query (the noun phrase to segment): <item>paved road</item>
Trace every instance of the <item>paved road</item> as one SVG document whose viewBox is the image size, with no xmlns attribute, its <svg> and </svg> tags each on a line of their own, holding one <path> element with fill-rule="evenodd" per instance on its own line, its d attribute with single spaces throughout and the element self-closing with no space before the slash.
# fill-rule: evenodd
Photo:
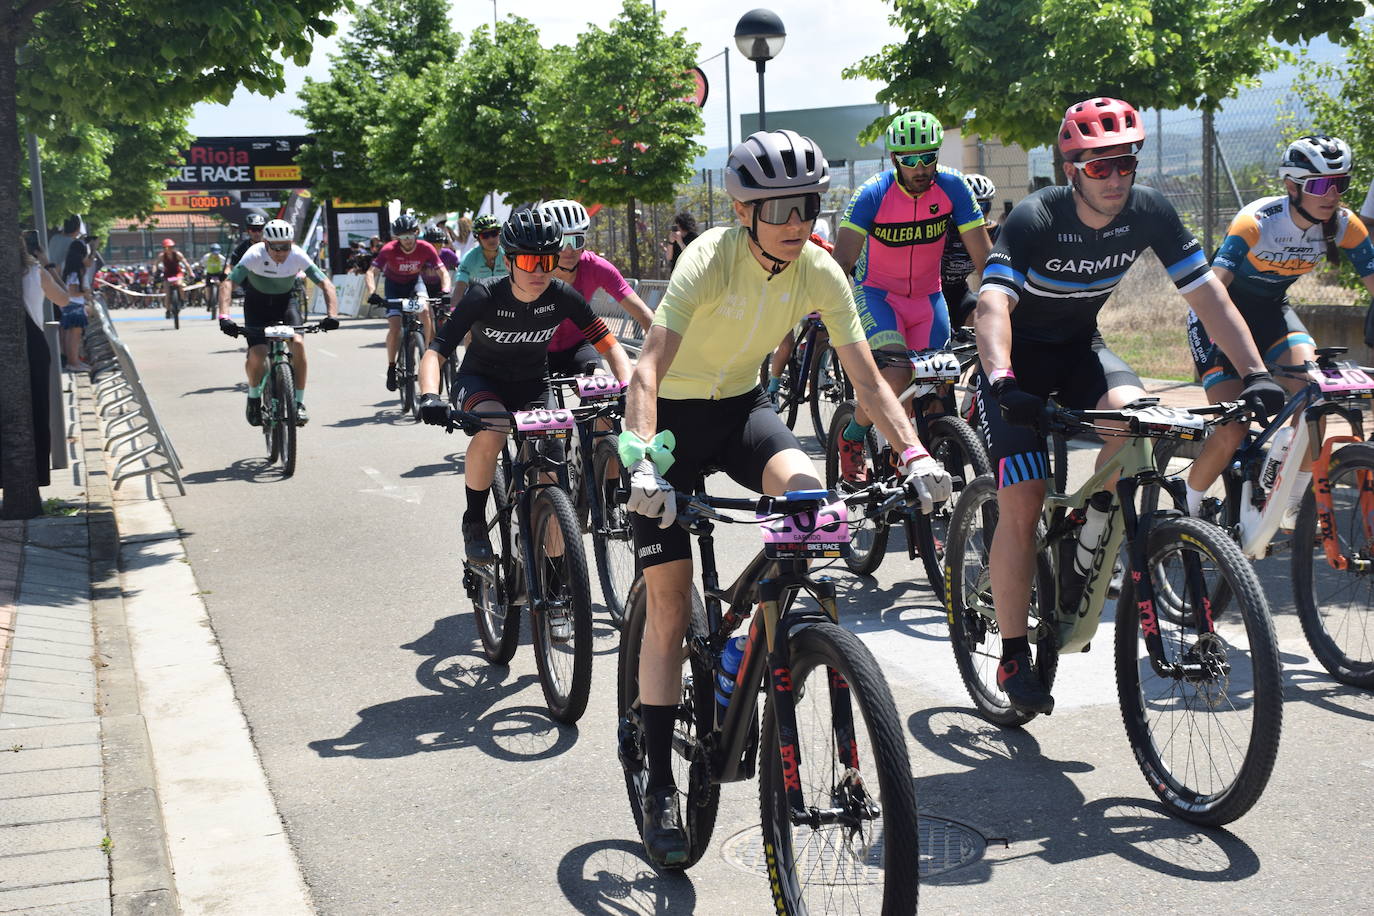
<svg viewBox="0 0 1374 916">
<path fill-rule="evenodd" d="M 187 496 L 168 500 L 307 883 L 321 913 L 441 912 L 753 913 L 767 908 L 765 881 L 730 861 L 750 851 L 758 804 L 754 782 L 725 786 L 713 851 L 686 876 L 659 877 L 642 859 L 613 751 L 616 631 L 599 621 L 593 697 L 579 728 L 559 727 L 546 718 L 528 642 L 508 669 L 489 667 L 481 657 L 458 570 L 463 439 L 403 420 L 382 384 L 382 322 L 354 321 L 328 336 L 311 338 L 310 426 L 301 433 L 300 469 L 291 481 L 263 465 L 260 433 L 243 423 L 241 350 L 207 321 L 190 320 L 177 332 L 160 320 L 130 320 L 119 325 L 186 467 Z M 1266 797 L 1229 831 L 1201 831 L 1162 814 L 1134 764 L 1120 724 L 1108 639 L 1060 666 L 1057 713 L 1023 731 L 999 731 L 971 715 L 947 645 L 943 615 L 918 568 L 893 555 L 873 579 L 845 578 L 843 612 L 882 662 L 905 720 L 922 814 L 971 827 L 972 845 L 960 847 L 961 832 L 934 833 L 922 853 L 968 864 L 926 881 L 922 899 L 931 911 L 1271 911 L 1287 907 L 1309 912 L 1363 908 L 1374 871 L 1374 697 L 1339 687 L 1312 660 L 1292 614 L 1284 561 L 1269 561 L 1261 568 L 1279 621 L 1287 686 L 1283 748 Z M 735 528 L 718 537 L 726 574 L 756 550 L 753 533 Z"/>
</svg>

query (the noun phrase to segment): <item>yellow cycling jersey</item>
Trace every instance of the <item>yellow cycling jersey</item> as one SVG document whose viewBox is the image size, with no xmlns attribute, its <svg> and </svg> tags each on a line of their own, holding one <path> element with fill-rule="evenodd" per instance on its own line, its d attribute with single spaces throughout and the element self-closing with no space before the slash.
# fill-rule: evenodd
<svg viewBox="0 0 1374 916">
<path fill-rule="evenodd" d="M 758 384 L 760 361 L 777 346 L 783 335 L 809 313 L 818 310 L 827 327 L 833 347 L 865 341 L 850 284 L 838 264 L 828 252 L 814 244 L 806 244 L 799 258 L 770 281 L 768 271 L 751 255 L 745 228 L 714 228 L 700 235 L 681 254 L 653 323 L 682 335 L 682 343 L 660 386 L 660 396 L 671 399 L 719 399 L 742 395 Z"/>
</svg>

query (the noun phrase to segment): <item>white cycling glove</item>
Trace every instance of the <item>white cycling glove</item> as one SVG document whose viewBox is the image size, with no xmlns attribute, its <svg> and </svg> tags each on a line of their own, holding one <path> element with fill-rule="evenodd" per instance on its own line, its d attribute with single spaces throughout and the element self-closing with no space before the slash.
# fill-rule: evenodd
<svg viewBox="0 0 1374 916">
<path fill-rule="evenodd" d="M 923 514 L 930 514 L 936 506 L 949 500 L 952 490 L 952 482 L 948 473 L 939 462 L 927 454 L 917 454 L 914 448 L 904 453 L 898 467 L 899 473 L 903 479 L 903 485 L 909 495 L 919 500 Z"/>
<path fill-rule="evenodd" d="M 660 528 L 667 528 L 673 524 L 676 518 L 676 495 L 674 489 L 658 472 L 653 462 L 647 458 L 642 458 L 630 468 L 630 487 L 627 509 L 647 517 L 660 519 Z"/>
</svg>

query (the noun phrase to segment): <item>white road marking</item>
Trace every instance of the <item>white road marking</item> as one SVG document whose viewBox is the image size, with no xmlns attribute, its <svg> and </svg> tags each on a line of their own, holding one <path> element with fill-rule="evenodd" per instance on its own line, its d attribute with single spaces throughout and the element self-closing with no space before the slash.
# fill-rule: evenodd
<svg viewBox="0 0 1374 916">
<path fill-rule="evenodd" d="M 402 486 L 388 482 L 378 469 L 366 467 L 360 468 L 378 487 L 366 489 L 359 491 L 365 493 L 373 493 L 418 505 L 421 501 L 421 489 L 417 486 Z"/>
<path fill-rule="evenodd" d="M 337 355 L 323 348 L 319 347 L 314 347 L 313 351 L 329 356 L 332 358 L 338 358 Z"/>
</svg>

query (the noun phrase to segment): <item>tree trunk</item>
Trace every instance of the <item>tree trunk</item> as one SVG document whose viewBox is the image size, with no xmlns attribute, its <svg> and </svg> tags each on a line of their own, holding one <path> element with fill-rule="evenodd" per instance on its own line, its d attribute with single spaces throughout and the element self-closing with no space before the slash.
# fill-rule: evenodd
<svg viewBox="0 0 1374 916">
<path fill-rule="evenodd" d="M 638 279 L 642 279 L 639 256 L 635 199 L 631 197 L 627 206 L 627 234 L 631 276 Z"/>
<path fill-rule="evenodd" d="M 0 444 L 0 473 L 4 487 L 2 516 L 7 519 L 32 518 L 42 513 L 35 464 L 35 448 L 29 378 L 29 363 L 26 348 L 25 310 L 23 305 L 21 263 L 16 249 L 19 244 L 19 175 L 20 163 L 16 95 L 16 47 L 14 29 L 0 27 Z"/>
</svg>

